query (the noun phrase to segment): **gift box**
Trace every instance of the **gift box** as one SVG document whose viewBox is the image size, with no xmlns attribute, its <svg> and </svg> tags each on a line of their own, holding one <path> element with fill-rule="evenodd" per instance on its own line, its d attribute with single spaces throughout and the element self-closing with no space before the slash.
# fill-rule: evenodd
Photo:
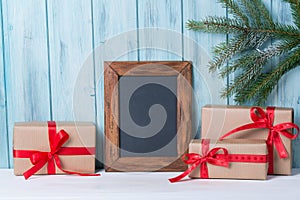
<svg viewBox="0 0 300 200">
<path fill-rule="evenodd" d="M 252 139 L 225 139 L 221 141 L 205 139 L 201 140 L 192 140 L 189 146 L 189 154 L 183 156 L 183 161 L 189 165 L 188 169 L 182 174 L 175 178 L 169 179 L 172 182 L 177 182 L 187 175 L 191 178 L 210 178 L 233 179 L 248 179 L 265 180 L 267 176 L 268 164 L 267 154 L 268 154 L 266 142 L 264 140 Z"/>
<path fill-rule="evenodd" d="M 94 123 L 84 122 L 21 122 L 15 123 L 14 130 L 13 144 L 14 166 L 14 175 L 24 175 L 26 179 L 35 174 L 66 174 L 64 173 L 82 175 L 82 173 L 94 173 L 95 169 L 95 151 L 96 129 Z"/>
<path fill-rule="evenodd" d="M 202 139 L 211 138 L 215 139 L 218 138 L 225 138 L 262 139 L 266 139 L 269 153 L 269 174 L 275 174 L 290 175 L 292 166 L 292 154 L 291 139 L 296 139 L 297 134 L 293 135 L 292 130 L 293 128 L 299 131 L 298 126 L 292 123 L 293 121 L 293 108 L 281 108 L 269 107 L 265 110 L 259 107 L 233 106 L 207 105 L 202 108 Z"/>
</svg>

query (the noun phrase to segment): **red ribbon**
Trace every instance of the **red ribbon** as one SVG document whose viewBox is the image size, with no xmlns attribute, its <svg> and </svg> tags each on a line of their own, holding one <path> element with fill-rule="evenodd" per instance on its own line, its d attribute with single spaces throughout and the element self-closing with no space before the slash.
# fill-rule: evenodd
<svg viewBox="0 0 300 200">
<path fill-rule="evenodd" d="M 75 147 L 62 147 L 69 138 L 68 133 L 61 129 L 57 134 L 56 131 L 56 123 L 53 121 L 48 121 L 48 133 L 50 148 L 50 152 L 46 152 L 30 150 L 14 150 L 13 153 L 15 158 L 30 158 L 31 163 L 35 165 L 25 172 L 23 174 L 26 180 L 33 175 L 38 171 L 47 163 L 47 170 L 48 174 L 56 174 L 55 164 L 59 169 L 65 173 L 83 176 L 100 176 L 100 174 L 85 174 L 77 172 L 68 171 L 63 169 L 58 155 L 89 155 L 95 153 L 95 148 Z"/>
<path fill-rule="evenodd" d="M 194 169 L 200 165 L 200 177 L 203 178 L 208 178 L 208 172 L 207 163 L 214 165 L 226 167 L 229 167 L 228 156 L 227 158 L 228 153 L 227 149 L 223 148 L 214 148 L 209 151 L 209 140 L 202 140 L 202 154 L 203 156 L 200 155 L 195 153 L 191 153 L 183 155 L 182 158 L 183 162 L 190 165 L 190 167 L 184 172 L 178 176 L 170 179 L 168 180 L 172 183 L 180 181 L 182 179 L 192 172 Z M 221 151 L 224 153 L 219 153 Z"/>
<path fill-rule="evenodd" d="M 268 162 L 267 155 L 262 155 L 240 154 L 228 154 L 228 153 L 227 149 L 219 147 L 218 148 L 214 148 L 209 151 L 209 144 L 210 140 L 208 139 L 202 139 L 201 143 L 202 143 L 202 156 L 198 154 L 194 153 L 190 153 L 183 156 L 182 155 L 182 159 L 185 163 L 190 165 L 190 167 L 184 172 L 178 176 L 170 179 L 168 180 L 172 183 L 180 181 L 182 179 L 192 172 L 194 169 L 200 165 L 200 178 L 209 178 L 207 163 L 214 165 L 225 167 L 229 167 L 229 163 L 231 162 L 235 162 L 258 163 L 264 163 Z M 222 154 L 218 152 L 223 151 Z"/>
<path fill-rule="evenodd" d="M 287 158 L 288 154 L 283 143 L 281 139 L 280 134 L 290 139 L 294 139 L 298 136 L 299 132 L 299 128 L 296 124 L 289 122 L 281 123 L 273 126 L 274 121 L 274 117 L 275 107 L 267 107 L 266 112 L 260 107 L 252 107 L 250 110 L 250 117 L 254 123 L 250 123 L 236 128 L 225 134 L 220 138 L 221 140 L 235 133 L 240 131 L 245 130 L 256 128 L 264 128 L 269 129 L 269 133 L 266 141 L 269 155 L 269 166 L 268 173 L 273 175 L 274 171 L 274 165 L 273 161 L 274 157 L 273 151 L 274 145 L 281 159 L 282 158 Z M 288 129 L 293 129 L 293 128 L 297 130 L 297 132 L 295 135 L 289 132 L 288 133 Z"/>
</svg>

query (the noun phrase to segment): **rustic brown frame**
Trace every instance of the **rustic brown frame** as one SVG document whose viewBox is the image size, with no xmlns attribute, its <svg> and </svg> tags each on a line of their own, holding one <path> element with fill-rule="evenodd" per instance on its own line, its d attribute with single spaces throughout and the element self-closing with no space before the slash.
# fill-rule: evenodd
<svg viewBox="0 0 300 200">
<path fill-rule="evenodd" d="M 105 118 L 105 167 L 106 171 L 181 171 L 187 168 L 186 164 L 183 163 L 180 158 L 182 154 L 186 153 L 191 137 L 191 113 L 192 99 L 191 94 L 192 66 L 191 62 L 185 61 L 167 61 L 163 62 L 157 61 L 152 62 L 105 62 L 104 65 L 105 69 L 104 76 L 105 102 L 104 100 Z M 178 156 L 174 162 L 174 157 L 119 157 L 119 126 L 114 122 L 119 121 L 119 96 L 118 88 L 115 88 L 118 84 L 119 77 L 124 76 L 177 76 L 177 146 Z M 169 70 L 161 67 L 161 65 L 168 66 Z M 136 68 L 135 71 L 131 69 Z"/>
</svg>

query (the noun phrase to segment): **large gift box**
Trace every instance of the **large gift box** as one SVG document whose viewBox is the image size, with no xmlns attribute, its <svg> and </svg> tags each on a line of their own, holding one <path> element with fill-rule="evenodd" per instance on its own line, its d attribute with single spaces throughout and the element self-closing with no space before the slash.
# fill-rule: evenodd
<svg viewBox="0 0 300 200">
<path fill-rule="evenodd" d="M 258 139 L 262 139 L 266 140 L 269 153 L 269 174 L 278 174 L 287 175 L 291 174 L 292 162 L 292 154 L 291 139 L 294 139 L 298 136 L 292 134 L 292 128 L 299 130 L 298 126 L 292 123 L 293 121 L 293 108 L 281 108 L 269 107 L 265 109 L 258 107 L 234 106 L 207 105 L 202 108 L 202 134 L 201 138 L 205 139 L 209 138 L 218 139 L 229 138 Z"/>
<path fill-rule="evenodd" d="M 168 180 L 175 183 L 187 175 L 191 178 L 206 178 L 241 179 L 248 179 L 265 180 L 267 176 L 268 166 L 268 162 L 267 158 L 268 154 L 266 143 L 264 140 L 252 139 L 225 139 L 221 141 L 205 139 L 201 140 L 192 140 L 189 146 L 189 153 L 183 156 L 183 161 L 187 164 L 189 164 L 189 168 L 182 174 L 174 178 Z"/>
<path fill-rule="evenodd" d="M 14 164 L 14 175 L 24 175 L 26 179 L 35 174 L 62 174 L 66 173 L 71 174 L 94 173 L 95 169 L 95 151 L 96 129 L 94 123 L 84 122 L 54 122 L 23 122 L 15 123 L 14 130 L 13 144 Z"/>
</svg>

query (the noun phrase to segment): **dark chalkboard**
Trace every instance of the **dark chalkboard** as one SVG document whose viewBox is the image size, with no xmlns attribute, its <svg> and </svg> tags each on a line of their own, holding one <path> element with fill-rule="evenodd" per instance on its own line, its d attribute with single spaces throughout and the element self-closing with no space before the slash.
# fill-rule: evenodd
<svg viewBox="0 0 300 200">
<path fill-rule="evenodd" d="M 125 76 L 119 78 L 119 101 L 120 117 L 119 121 L 120 133 L 120 157 L 128 157 L 141 156 L 145 157 L 158 156 L 177 156 L 177 96 L 177 76 Z"/>
</svg>

